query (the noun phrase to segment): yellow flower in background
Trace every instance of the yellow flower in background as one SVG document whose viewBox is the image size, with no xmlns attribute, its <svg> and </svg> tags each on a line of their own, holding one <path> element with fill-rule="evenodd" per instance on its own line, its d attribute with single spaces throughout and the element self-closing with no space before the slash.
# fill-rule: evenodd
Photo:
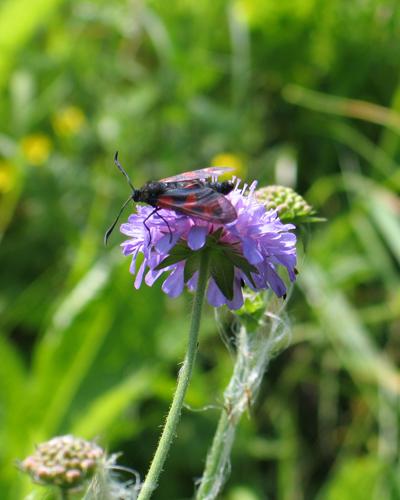
<svg viewBox="0 0 400 500">
<path fill-rule="evenodd" d="M 17 178 L 17 174 L 16 170 L 14 166 L 10 161 L 0 160 L 0 193 L 4 193 L 8 192 L 13 189 L 16 183 Z"/>
<path fill-rule="evenodd" d="M 26 160 L 33 165 L 41 165 L 45 163 L 50 153 L 53 148 L 52 143 L 50 139 L 47 135 L 41 134 L 33 134 L 28 136 L 23 137 L 20 141 L 20 147 L 23 155 Z"/>
<path fill-rule="evenodd" d="M 59 136 L 65 137 L 74 135 L 80 132 L 86 125 L 86 118 L 82 109 L 76 106 L 69 106 L 59 111 L 53 116 L 52 121 L 53 128 L 56 134 Z"/>
<path fill-rule="evenodd" d="M 240 157 L 236 155 L 228 153 L 222 153 L 215 156 L 212 160 L 211 165 L 214 167 L 228 167 L 236 169 L 233 174 L 240 178 L 244 178 L 246 174 L 246 169 Z M 226 177 L 231 177 L 231 173 Z M 220 177 L 223 178 L 223 176 Z"/>
</svg>

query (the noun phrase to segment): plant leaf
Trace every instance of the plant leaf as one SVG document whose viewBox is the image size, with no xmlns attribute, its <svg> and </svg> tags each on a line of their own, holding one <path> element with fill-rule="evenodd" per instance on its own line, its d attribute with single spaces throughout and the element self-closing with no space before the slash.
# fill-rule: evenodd
<svg viewBox="0 0 400 500">
<path fill-rule="evenodd" d="M 231 259 L 227 259 L 225 254 L 222 250 L 216 249 L 212 251 L 211 260 L 211 270 L 210 268 L 211 275 L 219 289 L 228 300 L 233 300 L 234 292 L 234 277 L 235 275 L 234 266 L 230 260 Z"/>
<path fill-rule="evenodd" d="M 197 271 L 198 270 L 200 265 L 201 251 L 196 251 L 198 252 L 193 252 L 193 254 L 187 259 L 184 270 L 184 283 L 187 283 L 193 276 Z"/>
<path fill-rule="evenodd" d="M 241 270 L 247 277 L 253 286 L 256 287 L 251 273 L 259 274 L 257 268 L 253 265 L 248 262 L 246 258 L 244 258 L 241 254 L 228 248 L 223 250 L 225 255 L 235 267 Z"/>
<path fill-rule="evenodd" d="M 156 271 L 164 269 L 179 262 L 186 260 L 195 252 L 189 248 L 187 244 L 178 242 L 171 250 L 169 255 L 157 266 L 154 268 Z"/>
</svg>

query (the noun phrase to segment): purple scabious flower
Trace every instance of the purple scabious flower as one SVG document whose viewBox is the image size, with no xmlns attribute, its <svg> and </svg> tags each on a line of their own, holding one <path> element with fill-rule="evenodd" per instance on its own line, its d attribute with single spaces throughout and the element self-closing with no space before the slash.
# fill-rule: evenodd
<svg viewBox="0 0 400 500">
<path fill-rule="evenodd" d="M 144 278 L 146 284 L 150 286 L 165 272 L 170 271 L 162 286 L 163 291 L 171 297 L 176 297 L 183 291 L 185 283 L 191 291 L 196 288 L 199 260 L 199 252 L 207 250 L 211 252 L 210 278 L 207 293 L 207 301 L 216 308 L 225 304 L 232 310 L 240 309 L 243 305 L 242 287 L 245 282 L 253 291 L 271 288 L 278 297 L 286 297 L 286 286 L 274 267 L 278 265 L 286 267 L 291 282 L 296 280 L 296 236 L 288 231 L 296 228 L 291 224 L 282 224 L 275 210 L 266 211 L 264 205 L 256 201 L 255 190 L 257 183 L 253 183 L 246 195 L 246 185 L 240 190 L 238 181 L 234 190 L 226 196 L 235 208 L 238 216 L 235 221 L 227 224 L 216 224 L 163 209 L 158 211 L 146 220 L 149 215 L 154 211 L 153 207 L 137 206 L 137 213 L 129 216 L 129 222 L 121 225 L 120 231 L 130 238 L 122 244 L 124 256 L 132 255 L 130 273 L 136 274 L 135 287 L 139 288 Z M 136 272 L 136 262 L 140 252 L 145 257 Z M 144 224 L 145 219 L 148 230 Z"/>
</svg>

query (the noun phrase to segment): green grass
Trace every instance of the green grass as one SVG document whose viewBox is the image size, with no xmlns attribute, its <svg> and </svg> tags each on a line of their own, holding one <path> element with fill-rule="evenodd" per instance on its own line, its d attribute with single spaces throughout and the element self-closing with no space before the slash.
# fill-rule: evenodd
<svg viewBox="0 0 400 500">
<path fill-rule="evenodd" d="M 5 0 L 0 7 L 0 262 L 0 488 L 2 500 L 23 500 L 35 487 L 12 466 L 14 458 L 23 458 L 33 450 L 33 443 L 72 432 L 90 440 L 96 436 L 110 452 L 124 451 L 119 462 L 145 474 L 154 451 L 186 344 L 191 298 L 187 292 L 173 300 L 164 295 L 159 284 L 135 290 L 127 261 L 117 248 L 124 238 L 116 231 L 105 249 L 102 237 L 131 190 L 112 162 L 116 150 L 134 185 L 209 165 L 218 154 L 227 153 L 243 168 L 239 175 L 248 182 L 258 178 L 261 186 L 278 182 L 289 153 L 296 175 L 287 178 L 327 222 L 312 226 L 305 253 L 299 244 L 298 281 L 287 307 L 294 327 L 291 346 L 271 363 L 250 420 L 242 419 L 232 458 L 232 471 L 223 495 L 224 500 L 400 499 L 398 467 L 399 404 L 400 235 L 399 206 L 400 169 L 399 112 L 400 10 L 396 3 L 305 0 L 286 2 L 247 0 L 233 4 L 224 1 L 145 2 Z M 191 498 L 220 414 L 212 409 L 198 413 L 185 410 L 155 499 Z M 232 362 L 217 331 L 211 307 L 206 307 L 196 368 L 186 401 L 193 409 L 218 404 L 232 369 Z"/>
</svg>

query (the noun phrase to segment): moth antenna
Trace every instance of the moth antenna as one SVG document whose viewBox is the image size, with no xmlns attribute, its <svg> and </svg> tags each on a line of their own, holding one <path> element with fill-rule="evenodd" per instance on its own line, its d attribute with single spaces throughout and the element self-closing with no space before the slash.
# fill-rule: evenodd
<svg viewBox="0 0 400 500">
<path fill-rule="evenodd" d="M 105 235 L 104 241 L 105 245 L 107 245 L 107 241 L 117 222 L 124 209 L 129 202 L 131 200 L 132 200 L 136 192 L 136 191 L 131 182 L 128 175 L 125 171 L 121 165 L 118 160 L 118 151 L 117 151 L 114 158 L 114 162 L 118 168 L 122 173 L 124 175 L 133 191 L 131 195 L 127 201 L 125 202 L 111 227 L 108 230 Z"/>
<path fill-rule="evenodd" d="M 129 184 L 132 189 L 132 190 L 136 190 L 135 189 L 132 184 L 127 173 L 126 173 L 121 165 L 118 161 L 118 151 L 117 151 L 114 158 L 114 161 L 116 165 L 125 177 L 127 180 Z"/>
<path fill-rule="evenodd" d="M 133 199 L 134 194 L 135 190 L 128 199 L 123 205 L 118 215 L 112 225 L 107 231 L 105 235 L 104 242 L 106 246 L 109 237 L 115 226 L 118 221 L 119 218 L 127 204 Z"/>
</svg>

